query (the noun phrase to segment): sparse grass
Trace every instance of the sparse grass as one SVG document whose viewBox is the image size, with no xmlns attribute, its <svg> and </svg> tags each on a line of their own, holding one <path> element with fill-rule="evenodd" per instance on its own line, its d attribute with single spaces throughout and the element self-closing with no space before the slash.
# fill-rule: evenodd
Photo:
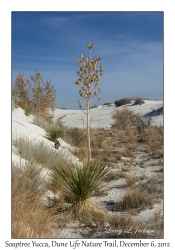
<svg viewBox="0 0 175 250">
<path fill-rule="evenodd" d="M 138 179 L 135 175 L 129 174 L 127 174 L 126 177 L 127 187 L 130 187 L 134 185 L 138 180 Z"/>
<path fill-rule="evenodd" d="M 59 151 L 56 151 L 53 147 L 53 149 L 50 147 L 45 143 L 41 141 L 33 141 L 26 138 L 21 138 L 13 141 L 13 145 L 17 148 L 18 148 L 19 153 L 21 158 L 25 159 L 29 161 L 35 161 L 42 165 L 44 167 L 49 169 L 51 166 L 61 159 L 66 158 L 66 155 L 64 156 L 59 153 Z"/>
<path fill-rule="evenodd" d="M 105 185 L 100 185 L 95 189 L 94 196 L 103 196 L 107 195 L 107 191 L 106 187 L 103 186 Z"/>
<path fill-rule="evenodd" d="M 42 117 L 38 115 L 34 115 L 33 118 L 33 123 L 38 126 L 44 129 L 45 131 L 48 127 L 49 129 L 50 123 L 51 122 L 49 122 L 45 119 Z"/>
</svg>

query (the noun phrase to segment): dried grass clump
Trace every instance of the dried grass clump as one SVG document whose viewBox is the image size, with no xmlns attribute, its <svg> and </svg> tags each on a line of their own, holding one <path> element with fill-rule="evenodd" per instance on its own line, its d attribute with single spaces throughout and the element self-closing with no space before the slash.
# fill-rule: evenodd
<svg viewBox="0 0 175 250">
<path fill-rule="evenodd" d="M 12 165 L 12 238 L 41 238 L 50 235 L 50 226 L 51 214 L 44 207 L 42 203 L 42 196 L 45 189 L 43 185 L 44 182 L 41 179 L 40 174 L 40 170 L 36 164 L 32 163 L 24 166 L 24 172 Z"/>
<path fill-rule="evenodd" d="M 153 127 L 148 127 L 145 131 L 143 135 L 142 139 L 147 146 L 147 152 L 152 154 L 153 156 L 154 154 L 161 158 L 163 157 L 163 128 L 161 127 L 155 126 L 151 126 Z"/>
<path fill-rule="evenodd" d="M 130 187 L 134 185 L 138 180 L 138 179 L 135 175 L 127 174 L 126 177 L 127 187 Z"/>
<path fill-rule="evenodd" d="M 128 192 L 123 199 L 123 200 L 117 203 L 115 203 L 114 207 L 114 211 L 127 211 L 131 209 L 143 208 L 151 206 L 154 204 L 155 195 L 154 193 L 150 194 L 146 191 L 142 191 L 142 192 L 138 189 L 130 191 L 128 191 Z"/>
</svg>

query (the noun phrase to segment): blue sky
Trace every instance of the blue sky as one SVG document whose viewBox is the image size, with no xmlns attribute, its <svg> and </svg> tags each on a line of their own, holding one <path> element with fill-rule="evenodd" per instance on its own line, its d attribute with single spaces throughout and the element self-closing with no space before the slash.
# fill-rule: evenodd
<svg viewBox="0 0 175 250">
<path fill-rule="evenodd" d="M 19 71 L 24 73 L 26 77 L 34 74 L 36 70 L 40 71 L 42 76 L 45 81 L 49 79 L 56 90 L 56 108 L 78 109 L 78 105 L 77 100 L 80 99 L 78 93 L 79 87 L 73 83 L 79 78 L 76 72 L 79 68 L 76 61 L 81 53 L 86 58 L 88 54 L 87 44 L 91 43 L 95 46 L 91 53 L 92 57 L 99 57 L 104 68 L 104 72 L 100 82 L 101 91 L 100 96 L 102 99 L 99 104 L 107 102 L 113 102 L 117 99 L 134 96 L 141 96 L 153 99 L 163 100 L 163 12 L 12 12 L 12 78 L 16 77 Z"/>
</svg>

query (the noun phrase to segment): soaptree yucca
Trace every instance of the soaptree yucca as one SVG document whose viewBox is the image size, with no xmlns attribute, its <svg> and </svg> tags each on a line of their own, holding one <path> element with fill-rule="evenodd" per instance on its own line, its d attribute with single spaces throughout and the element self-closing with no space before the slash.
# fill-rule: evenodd
<svg viewBox="0 0 175 250">
<path fill-rule="evenodd" d="M 88 151 L 88 164 L 90 164 L 91 158 L 90 137 L 90 131 L 89 129 L 90 125 L 90 121 L 89 117 L 90 113 L 90 104 L 98 95 L 102 88 L 98 87 L 100 82 L 100 78 L 102 75 L 103 70 L 103 66 L 101 64 L 98 70 L 97 66 L 101 59 L 97 57 L 93 59 L 91 56 L 91 49 L 95 46 L 91 44 L 90 44 L 86 46 L 89 50 L 89 56 L 86 58 L 82 56 L 84 55 L 80 55 L 81 60 L 77 60 L 76 62 L 80 65 L 80 70 L 76 71 L 79 77 L 77 81 L 74 83 L 77 85 L 81 85 L 79 92 L 80 97 L 84 100 L 86 108 L 84 111 L 82 102 L 78 99 L 79 108 L 85 113 L 87 120 L 86 118 L 87 130 Z M 101 100 L 100 96 L 99 98 L 98 96 L 97 102 Z"/>
<path fill-rule="evenodd" d="M 81 221 L 99 221 L 103 220 L 108 217 L 107 211 L 91 199 L 91 197 L 96 188 L 111 174 L 110 168 L 98 162 L 92 162 L 88 165 L 79 166 L 64 162 L 60 162 L 52 168 L 51 175 L 50 187 L 54 192 L 59 191 L 66 197 L 67 197 L 71 204 L 67 212 L 72 217 Z"/>
</svg>

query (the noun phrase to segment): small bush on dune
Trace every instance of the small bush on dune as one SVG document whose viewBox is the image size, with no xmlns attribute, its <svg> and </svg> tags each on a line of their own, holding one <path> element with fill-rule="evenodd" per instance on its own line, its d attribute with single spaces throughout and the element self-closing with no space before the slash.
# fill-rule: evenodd
<svg viewBox="0 0 175 250">
<path fill-rule="evenodd" d="M 116 107 L 128 104 L 132 103 L 130 102 L 132 101 L 128 98 L 122 98 L 124 99 L 116 100 L 114 103 Z"/>
<path fill-rule="evenodd" d="M 102 104 L 105 106 L 111 107 L 113 104 L 109 102 Z"/>
<path fill-rule="evenodd" d="M 91 196 L 96 189 L 105 179 L 110 173 L 110 169 L 104 165 L 100 163 L 92 161 L 90 165 L 78 166 L 68 164 L 65 162 L 60 162 L 53 167 L 51 174 L 51 180 L 50 184 L 51 190 L 56 190 L 60 191 L 65 195 L 71 200 L 71 206 L 67 212 L 70 216 L 84 222 L 88 221 L 92 223 L 93 221 L 98 222 L 104 219 L 107 215 L 107 211 L 95 202 L 91 200 Z"/>
<path fill-rule="evenodd" d="M 134 105 L 141 105 L 145 103 L 143 100 L 139 98 L 140 99 L 136 99 L 134 103 Z"/>
</svg>

